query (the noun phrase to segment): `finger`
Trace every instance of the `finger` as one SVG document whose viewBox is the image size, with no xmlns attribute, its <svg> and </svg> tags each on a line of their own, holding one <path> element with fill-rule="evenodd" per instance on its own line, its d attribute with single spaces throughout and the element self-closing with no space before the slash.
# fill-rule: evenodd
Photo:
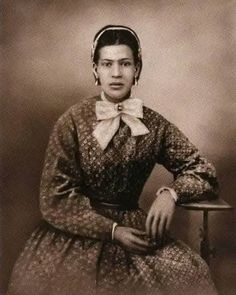
<svg viewBox="0 0 236 295">
<path fill-rule="evenodd" d="M 169 216 L 167 219 L 166 224 L 166 231 L 169 231 L 170 227 L 170 226 L 172 219 L 173 216 Z"/>
<path fill-rule="evenodd" d="M 151 228 L 151 236 L 153 240 L 156 240 L 157 235 L 157 231 L 160 218 L 160 216 L 158 215 L 154 217 Z"/>
<path fill-rule="evenodd" d="M 139 236 L 146 236 L 146 232 L 144 231 L 139 230 L 134 228 L 132 228 L 131 231 L 132 234 Z"/>
<path fill-rule="evenodd" d="M 163 216 L 162 217 L 160 220 L 158 227 L 158 235 L 161 241 L 163 237 L 163 235 L 164 234 L 166 227 L 165 229 L 167 221 L 167 217 Z"/>
<path fill-rule="evenodd" d="M 149 212 L 146 220 L 146 232 L 148 236 L 151 236 L 151 226 L 153 218 L 153 216 L 151 212 Z"/>
<path fill-rule="evenodd" d="M 136 236 L 132 236 L 134 237 L 131 237 L 131 242 L 136 245 L 147 248 L 150 248 L 150 243 L 149 245 L 148 241 L 146 241 Z"/>
<path fill-rule="evenodd" d="M 150 210 L 147 216 L 145 226 L 147 236 L 148 234 L 149 236 L 151 222 L 153 217 L 152 216 Z"/>
<path fill-rule="evenodd" d="M 128 251 L 134 254 L 143 255 L 145 255 L 149 253 L 147 250 L 141 249 L 141 250 L 137 248 L 133 247 L 130 248 L 126 250 L 128 250 Z"/>
<path fill-rule="evenodd" d="M 147 251 L 147 247 L 145 246 L 140 245 L 135 243 L 135 242 L 130 240 L 128 246 L 128 247 L 130 251 L 135 251 L 133 250 L 138 251 L 146 252 Z"/>
<path fill-rule="evenodd" d="M 153 250 L 143 250 L 133 249 L 131 252 L 140 256 L 141 255 L 150 255 L 155 251 Z"/>
<path fill-rule="evenodd" d="M 140 253 L 144 254 L 147 253 L 151 253 L 153 250 L 153 248 L 145 246 L 143 246 L 133 243 L 131 243 L 130 248 L 131 251 L 135 251 L 136 253 Z"/>
</svg>

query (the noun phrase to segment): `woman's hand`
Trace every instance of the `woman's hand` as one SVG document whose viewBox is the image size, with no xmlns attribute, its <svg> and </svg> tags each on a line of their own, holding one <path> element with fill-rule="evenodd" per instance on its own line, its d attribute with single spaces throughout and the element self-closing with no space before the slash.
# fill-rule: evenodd
<svg viewBox="0 0 236 295">
<path fill-rule="evenodd" d="M 163 237 L 165 232 L 168 231 L 172 220 L 175 208 L 175 202 L 173 198 L 169 192 L 168 191 L 164 191 L 157 197 L 151 206 L 147 216 L 146 223 L 146 233 L 151 239 L 155 241 L 162 242 Z"/>
<path fill-rule="evenodd" d="M 145 234 L 147 233 L 130 227 L 118 226 L 115 229 L 114 236 L 114 240 L 116 241 L 127 250 L 134 253 L 139 254 L 149 254 L 154 250 L 153 246 L 150 245 L 148 241 L 144 240 L 144 237 L 148 235 Z"/>
</svg>

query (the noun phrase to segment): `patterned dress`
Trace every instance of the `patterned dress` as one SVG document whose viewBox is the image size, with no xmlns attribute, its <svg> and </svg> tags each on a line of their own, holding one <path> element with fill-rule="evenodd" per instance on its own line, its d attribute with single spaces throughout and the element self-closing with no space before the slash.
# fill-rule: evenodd
<svg viewBox="0 0 236 295">
<path fill-rule="evenodd" d="M 138 255 L 127 251 L 111 239 L 112 223 L 145 230 L 146 213 L 140 208 L 135 208 L 145 183 L 156 163 L 164 165 L 174 175 L 174 182 L 169 186 L 175 190 L 179 198 L 178 202 L 183 202 L 217 197 L 217 183 L 214 168 L 206 159 L 200 156 L 198 151 L 178 129 L 155 111 L 145 107 L 143 122 L 151 132 L 143 136 L 132 137 L 128 126 L 123 122 L 104 152 L 92 134 L 97 122 L 95 112 L 95 103 L 102 98 L 98 96 L 83 101 L 71 107 L 56 123 L 48 145 L 41 184 L 40 204 L 43 220 L 30 237 L 14 267 L 8 291 L 9 295 L 44 295 L 136 294 L 217 294 L 211 280 L 208 267 L 202 259 L 181 241 L 167 237 L 164 246 L 158 246 L 152 255 Z M 124 204 L 124 209 L 106 208 L 93 206 L 94 201 L 98 203 L 103 202 Z"/>
</svg>

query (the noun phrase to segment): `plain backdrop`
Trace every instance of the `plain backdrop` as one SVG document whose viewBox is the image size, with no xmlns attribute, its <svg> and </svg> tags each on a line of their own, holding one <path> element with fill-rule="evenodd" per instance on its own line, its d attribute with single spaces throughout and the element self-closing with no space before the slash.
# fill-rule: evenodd
<svg viewBox="0 0 236 295">
<path fill-rule="evenodd" d="M 3 81 L 1 105 L 1 170 L 2 186 L 1 207 L 2 281 L 3 291 L 6 286 L 14 263 L 28 237 L 40 218 L 38 204 L 39 186 L 45 151 L 51 129 L 58 117 L 69 107 L 82 99 L 99 93 L 100 89 L 94 85 L 91 67 L 90 52 L 93 36 L 103 26 L 109 24 L 120 24 L 129 26 L 135 30 L 140 37 L 143 53 L 143 69 L 139 85 L 134 91 L 135 95 L 143 99 L 146 105 L 159 112 L 181 129 L 200 150 L 216 167 L 221 188 L 220 196 L 232 205 L 236 207 L 236 127 L 236 107 L 235 103 L 236 83 L 236 1 L 220 0 L 192 0 L 108 1 L 82 0 L 54 1 L 50 0 L 40 1 L 2 1 L 1 6 L 2 29 L 1 48 L 3 67 Z M 210 213 L 210 235 L 212 244 L 219 250 L 211 266 L 212 273 L 219 288 L 229 282 L 233 282 L 236 275 L 236 267 L 232 259 L 236 251 L 235 212 Z M 173 224 L 173 232 L 198 251 L 199 247 L 199 228 L 201 224 L 200 212 L 190 213 L 178 208 Z M 143 191 L 141 203 L 147 209 L 153 199 L 157 188 L 171 181 L 171 175 L 161 168 L 154 170 Z M 229 284 L 227 294 L 233 294 L 234 287 Z"/>
</svg>

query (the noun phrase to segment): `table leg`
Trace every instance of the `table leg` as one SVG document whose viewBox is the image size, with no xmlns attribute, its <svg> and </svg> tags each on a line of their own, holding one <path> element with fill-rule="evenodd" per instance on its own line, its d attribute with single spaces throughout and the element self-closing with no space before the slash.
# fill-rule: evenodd
<svg viewBox="0 0 236 295">
<path fill-rule="evenodd" d="M 209 242 L 208 224 L 208 210 L 204 210 L 203 213 L 203 227 L 201 233 L 201 237 L 200 250 L 201 256 L 207 263 L 209 266 L 210 260 L 210 251 L 211 253 Z"/>
</svg>

